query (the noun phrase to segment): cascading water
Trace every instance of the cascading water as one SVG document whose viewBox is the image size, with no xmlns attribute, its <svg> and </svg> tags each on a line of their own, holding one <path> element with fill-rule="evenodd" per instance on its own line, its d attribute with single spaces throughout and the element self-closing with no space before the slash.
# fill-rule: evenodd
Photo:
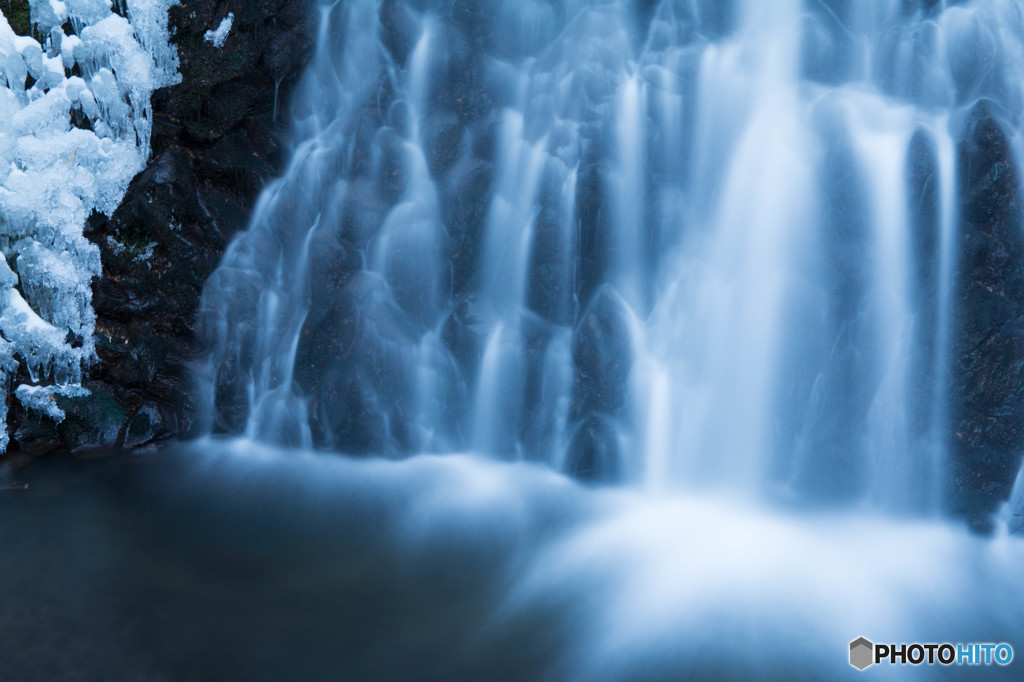
<svg viewBox="0 0 1024 682">
<path fill-rule="evenodd" d="M 754 523 L 681 501 L 716 490 L 743 500 L 767 498 L 927 516 L 943 507 L 952 432 L 947 396 L 952 362 L 958 211 L 957 147 L 970 109 L 983 99 L 1000 112 L 1019 112 L 1024 104 L 1024 14 L 1019 3 L 888 0 L 447 1 L 351 0 L 320 5 L 315 54 L 293 104 L 295 149 L 286 173 L 265 190 L 249 230 L 234 242 L 204 291 L 203 310 L 216 347 L 204 372 L 212 431 L 246 435 L 265 444 L 375 455 L 470 452 L 494 459 L 536 461 L 581 478 L 623 482 L 659 501 L 612 518 L 542 555 L 511 601 L 585 574 L 582 556 L 609 564 L 621 549 L 678 567 L 687 563 L 662 546 L 699 515 L 715 530 L 681 535 L 685 552 L 708 552 L 679 579 L 721 586 L 730 624 L 742 623 L 728 589 L 754 600 L 776 588 L 800 604 L 797 616 L 848 641 L 859 627 L 908 625 L 880 601 L 828 627 L 811 615 L 798 574 L 856 567 L 810 579 L 821 597 L 861 570 L 894 600 L 914 585 L 906 611 L 966 578 L 1011 587 L 1012 544 L 982 570 L 953 558 L 981 547 L 944 525 L 891 527 L 879 517 L 835 521 L 854 536 L 883 538 L 863 557 L 822 531 L 817 515 Z M 609 621 L 668 617 L 673 606 L 628 602 L 633 591 L 651 568 L 611 576 L 622 591 L 605 603 Z M 716 533 L 759 536 L 772 547 L 722 554 Z M 927 560 L 954 567 L 940 576 L 893 554 L 916 541 Z M 636 643 L 610 625 L 585 641 L 622 647 Z M 804 572 L 765 560 L 774 552 L 788 553 Z M 695 594 L 668 591 L 667 604 L 686 604 Z M 1024 632 L 1020 619 L 1003 613 L 999 624 Z M 453 457 L 453 469 L 481 466 Z M 843 598 L 832 607 L 858 610 Z"/>
<path fill-rule="evenodd" d="M 297 149 L 287 173 L 265 192 L 250 230 L 235 243 L 205 290 L 204 306 L 219 329 L 209 388 L 217 428 L 295 445 L 384 454 L 470 450 L 491 456 L 536 459 L 583 476 L 632 480 L 656 487 L 726 485 L 803 496 L 858 500 L 918 511 L 938 508 L 943 477 L 945 413 L 956 204 L 954 142 L 957 112 L 985 96 L 1015 111 L 1023 97 L 1012 61 L 1022 50 L 1020 7 L 1014 3 L 785 2 L 502 2 L 485 9 L 472 3 L 350 2 L 321 5 L 316 55 L 295 104 Z M 985 72 L 965 65 L 983 42 L 992 54 Z"/>
</svg>

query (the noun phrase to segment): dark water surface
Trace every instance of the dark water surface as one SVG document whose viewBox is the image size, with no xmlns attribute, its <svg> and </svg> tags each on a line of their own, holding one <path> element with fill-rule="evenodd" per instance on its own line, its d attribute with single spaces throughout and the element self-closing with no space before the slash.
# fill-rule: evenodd
<svg viewBox="0 0 1024 682">
<path fill-rule="evenodd" d="M 482 626 L 495 609 L 499 581 L 493 568 L 504 548 L 498 546 L 467 551 L 457 547 L 438 547 L 403 556 L 382 541 L 380 511 L 365 502 L 342 518 L 320 518 L 312 508 L 266 481 L 254 490 L 241 490 L 229 482 L 196 484 L 195 475 L 183 475 L 180 451 L 156 455 L 83 461 L 53 458 L 35 463 L 17 476 L 28 490 L 0 492 L 0 680 L 308 680 L 531 679 L 537 677 L 547 648 L 558 644 L 541 621 L 526 619 L 490 629 Z"/>
<path fill-rule="evenodd" d="M 50 458 L 33 462 L 14 479 L 28 489 L 0 491 L 0 681 L 107 680 L 445 680 L 918 679 L 1015 680 L 1020 668 L 875 668 L 863 674 L 847 665 L 847 643 L 862 635 L 879 642 L 952 641 L 1009 642 L 1024 652 L 1023 543 L 1003 533 L 984 540 L 946 522 L 751 504 L 739 498 L 641 494 L 636 491 L 585 487 L 538 465 L 495 462 L 465 455 L 423 456 L 400 462 L 283 450 L 240 440 L 201 442 L 152 454 L 81 460 Z"/>
</svg>

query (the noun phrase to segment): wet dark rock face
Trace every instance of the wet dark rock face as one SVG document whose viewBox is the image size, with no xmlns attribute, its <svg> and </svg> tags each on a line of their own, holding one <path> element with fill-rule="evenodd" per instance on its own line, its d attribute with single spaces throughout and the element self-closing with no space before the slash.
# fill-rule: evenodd
<svg viewBox="0 0 1024 682">
<path fill-rule="evenodd" d="M 958 156 L 961 205 L 953 344 L 954 359 L 952 392 L 951 477 L 953 512 L 965 514 L 976 529 L 984 532 L 990 528 L 989 514 L 1009 495 L 1024 449 L 1024 256 L 1018 171 L 1013 164 L 1007 136 L 997 107 L 983 99 L 966 115 Z"/>
<path fill-rule="evenodd" d="M 264 183 L 279 172 L 284 158 L 281 137 L 289 93 L 299 77 L 311 51 L 307 3 L 301 0 L 186 0 L 169 11 L 169 22 L 179 54 L 182 83 L 154 93 L 152 152 L 148 167 L 133 180 L 119 209 L 110 217 L 94 215 L 85 233 L 101 250 L 104 277 L 94 282 L 98 361 L 83 384 L 93 392 L 87 398 L 57 400 L 68 416 L 61 425 L 27 412 L 13 399 L 9 424 L 12 439 L 11 450 L 31 455 L 115 445 L 133 448 L 189 434 L 196 424 L 188 365 L 203 352 L 195 334 L 196 312 L 202 288 L 232 236 L 244 228 Z M 222 49 L 203 39 L 206 31 L 216 28 L 230 11 L 235 18 Z"/>
<path fill-rule="evenodd" d="M 621 459 L 620 445 L 621 421 L 627 414 L 625 399 L 633 358 L 627 319 L 629 315 L 624 304 L 606 288 L 597 290 L 574 335 L 573 356 L 575 371 L 575 389 L 573 398 L 572 415 L 578 426 L 572 437 L 568 458 L 570 471 L 580 479 L 600 481 L 615 480 L 618 475 L 617 464 Z"/>
<path fill-rule="evenodd" d="M 308 6 L 303 0 L 188 0 L 170 11 L 184 82 L 155 94 L 152 162 L 131 184 L 122 206 L 112 217 L 95 216 L 88 235 L 101 248 L 104 277 L 95 284 L 99 362 L 86 382 L 91 397 L 58 400 L 68 417 L 60 426 L 26 413 L 15 399 L 11 406 L 12 449 L 33 455 L 111 445 L 133 448 L 192 434 L 196 419 L 189 364 L 205 352 L 196 335 L 196 313 L 202 288 L 232 236 L 244 228 L 264 183 L 281 172 L 284 104 L 311 52 Z M 910 370 L 912 433 L 924 440 L 944 425 L 951 458 L 947 479 L 950 508 L 983 533 L 991 527 L 990 514 L 1008 496 L 1024 450 L 1024 257 L 1019 170 L 1014 166 L 1009 139 L 1015 116 L 984 99 L 962 114 L 957 152 L 959 209 L 950 358 L 939 358 L 940 212 L 935 145 L 924 130 L 914 137 L 908 153 L 916 300 L 923 313 L 915 333 L 920 359 Z M 399 400 L 385 404 L 371 388 L 376 380 L 384 389 L 404 385 L 409 360 L 399 351 L 412 335 L 392 309 L 372 306 L 371 281 L 360 273 L 359 253 L 373 236 L 351 226 L 378 225 L 408 189 L 395 132 L 408 125 L 409 111 L 382 80 L 352 132 L 354 185 L 333 216 L 334 229 L 318 232 L 311 261 L 314 305 L 302 329 L 295 380 L 312 400 L 314 440 L 352 453 L 415 452 L 421 439 L 411 427 L 387 444 L 384 423 L 404 424 L 413 408 Z M 543 354 L 535 352 L 554 324 L 572 328 L 572 397 L 567 469 L 582 480 L 617 480 L 622 427 L 632 416 L 624 400 L 633 358 L 625 308 L 605 289 L 612 212 L 605 204 L 599 136 L 595 133 L 580 164 L 575 210 L 579 225 L 577 274 L 558 271 L 563 248 L 552 225 L 555 197 L 543 197 L 537 219 L 537 247 L 529 277 L 528 306 L 537 319 L 517 342 L 525 349 L 520 369 L 527 403 L 505 411 L 523 423 L 510 425 L 508 434 L 533 421 Z M 457 302 L 441 332 L 461 375 L 470 378 L 485 349 L 488 309 L 474 292 L 495 174 L 497 111 L 504 103 L 485 77 L 481 45 L 501 45 L 501 37 L 481 33 L 486 3 L 452 2 L 442 40 L 453 46 L 447 58 L 431 64 L 434 82 L 424 136 L 428 171 L 438 185 L 447 238 L 443 246 L 451 272 L 444 295 Z M 807 338 L 809 353 L 838 352 L 845 360 L 826 383 L 844 388 L 823 398 L 820 421 L 809 430 L 810 449 L 823 453 L 836 432 L 850 445 L 869 408 L 876 379 L 861 363 L 873 332 L 867 323 L 849 328 L 839 323 L 862 305 L 870 259 L 856 173 L 849 150 L 840 144 L 829 159 L 823 182 L 832 200 L 823 218 L 835 238 L 827 256 L 839 282 L 829 296 L 834 329 L 820 348 Z M 404 66 L 416 41 L 417 21 L 406 4 L 387 0 L 379 6 L 385 49 Z M 239 432 L 248 417 L 245 406 L 229 398 L 246 395 L 243 379 L 228 373 L 218 383 L 218 430 Z M 819 459 L 830 477 L 845 467 L 850 489 L 862 486 L 853 456 L 833 447 L 834 455 Z M 231 11 L 235 22 L 221 49 L 203 39 Z M 379 169 L 370 164 L 375 138 L 384 125 L 394 129 L 381 144 L 384 160 Z M 936 391 L 948 389 L 950 414 L 935 415 Z M 444 414 L 453 431 L 468 431 L 465 414 Z M 934 10 L 933 0 L 907 1 L 907 11 Z M 714 24 L 724 31 L 731 21 L 728 2 Z M 377 377 L 363 376 L 362 362 L 372 356 Z M 829 83 L 839 75 L 825 72 L 813 76 Z M 449 412 L 462 401 L 440 399 Z M 950 373 L 935 376 L 943 361 Z M 392 341 L 375 351 L 377 339 Z"/>
</svg>

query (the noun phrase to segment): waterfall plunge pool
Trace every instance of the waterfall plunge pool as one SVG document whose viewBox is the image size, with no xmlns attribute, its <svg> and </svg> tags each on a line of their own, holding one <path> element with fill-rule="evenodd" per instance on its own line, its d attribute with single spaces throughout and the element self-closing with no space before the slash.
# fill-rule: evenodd
<svg viewBox="0 0 1024 682">
<path fill-rule="evenodd" d="M 206 440 L 148 455 L 90 460 L 51 459 L 35 462 L 18 475 L 27 488 L 0 493 L 5 522 L 0 528 L 3 641 L 0 645 L 0 679 L 11 680 L 599 680 L 912 678 L 1019 679 L 1017 666 L 878 666 L 860 673 L 847 663 L 849 642 L 863 635 L 874 642 L 1018 642 L 1023 631 L 1024 543 L 1003 531 L 984 539 L 948 522 L 779 507 L 715 494 L 651 496 L 633 488 L 588 488 L 538 465 L 495 462 L 467 455 L 421 456 L 398 462 L 281 450 L 243 440 Z"/>
</svg>

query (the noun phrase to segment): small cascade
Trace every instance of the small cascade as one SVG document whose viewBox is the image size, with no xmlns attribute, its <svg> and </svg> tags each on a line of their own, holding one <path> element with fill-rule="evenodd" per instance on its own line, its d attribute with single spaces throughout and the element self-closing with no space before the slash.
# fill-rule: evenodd
<svg viewBox="0 0 1024 682">
<path fill-rule="evenodd" d="M 294 152 L 286 173 L 265 190 L 248 231 L 234 242 L 204 291 L 203 312 L 214 349 L 203 373 L 211 430 L 299 447 L 393 456 L 469 451 L 493 458 L 535 460 L 587 480 L 624 482 L 655 490 L 718 488 L 825 504 L 868 505 L 896 513 L 931 514 L 943 506 L 952 438 L 950 390 L 960 205 L 959 146 L 967 113 L 984 100 L 1000 111 L 1021 110 L 1024 20 L 1015 2 L 678 0 L 460 3 L 401 0 L 321 2 L 316 52 L 293 102 Z M 1019 164 L 1022 136 L 1006 132 Z"/>
</svg>

